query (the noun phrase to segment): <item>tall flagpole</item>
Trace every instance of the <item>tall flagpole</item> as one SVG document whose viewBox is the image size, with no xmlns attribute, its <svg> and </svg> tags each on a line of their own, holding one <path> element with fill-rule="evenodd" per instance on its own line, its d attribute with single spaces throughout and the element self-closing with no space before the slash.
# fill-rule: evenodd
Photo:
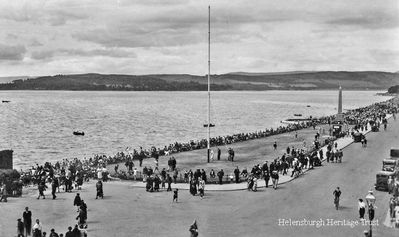
<svg viewBox="0 0 399 237">
<path fill-rule="evenodd" d="M 207 161 L 209 164 L 210 160 L 210 130 L 211 126 L 210 121 L 210 6 L 208 6 L 208 127 L 207 147 Z"/>
</svg>

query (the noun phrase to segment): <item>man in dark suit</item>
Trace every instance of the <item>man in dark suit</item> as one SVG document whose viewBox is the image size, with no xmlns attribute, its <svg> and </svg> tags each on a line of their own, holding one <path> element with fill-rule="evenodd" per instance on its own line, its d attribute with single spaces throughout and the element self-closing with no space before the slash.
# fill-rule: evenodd
<svg viewBox="0 0 399 237">
<path fill-rule="evenodd" d="M 217 160 L 220 160 L 221 154 L 221 152 L 220 148 L 217 148 Z"/>
<path fill-rule="evenodd" d="M 24 212 L 23 213 L 23 221 L 26 235 L 24 236 L 29 236 L 31 235 L 32 225 L 32 214 L 28 207 L 26 207 Z"/>
<path fill-rule="evenodd" d="M 224 174 L 224 172 L 222 168 L 217 174 L 217 175 L 219 178 L 219 184 L 222 185 L 222 181 Z"/>
<path fill-rule="evenodd" d="M 238 165 L 234 171 L 236 184 L 237 183 L 239 183 L 240 179 L 239 178 L 240 170 L 239 172 Z"/>
</svg>

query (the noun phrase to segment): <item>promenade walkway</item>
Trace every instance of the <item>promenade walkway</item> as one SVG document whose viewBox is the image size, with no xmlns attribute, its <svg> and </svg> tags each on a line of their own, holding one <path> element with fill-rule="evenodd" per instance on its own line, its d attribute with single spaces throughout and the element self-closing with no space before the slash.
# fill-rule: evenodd
<svg viewBox="0 0 399 237">
<path fill-rule="evenodd" d="M 228 191 L 247 190 L 247 182 L 236 183 L 232 183 L 222 184 L 223 185 L 215 184 L 207 184 L 205 187 L 205 191 Z M 339 149 L 343 149 L 354 142 L 352 136 L 346 136 L 336 140 L 338 150 Z M 279 175 L 279 184 L 284 184 L 293 180 L 297 178 L 290 176 L 292 169 L 288 169 L 288 175 Z M 177 184 L 172 184 L 172 188 L 177 188 L 183 190 L 189 190 L 189 183 L 175 183 Z M 142 188 L 146 188 L 146 183 L 141 181 L 133 181 L 130 187 Z M 258 180 L 258 188 L 266 188 L 264 180 Z M 313 169 L 304 169 L 300 177 L 311 171 Z M 365 134 L 371 132 L 371 128 L 369 125 L 366 130 L 362 132 Z M 321 148 L 325 155 L 327 151 L 327 144 Z M 327 157 L 324 155 L 324 158 L 321 163 L 325 163 Z M 272 188 L 271 181 L 269 181 L 269 188 Z M 387 118 L 390 119 L 393 115 L 387 115 Z M 345 159 L 345 155 L 344 153 L 343 159 Z M 320 155 L 317 153 L 318 157 Z"/>
<path fill-rule="evenodd" d="M 369 143 L 367 148 L 362 148 L 360 144 L 347 145 L 353 143 L 350 137 L 337 140 L 339 149 L 347 146 L 342 163 L 326 163 L 305 174 L 306 178 L 299 178 L 294 181 L 280 179 L 287 185 L 281 185 L 276 191 L 262 188 L 257 192 L 224 192 L 210 191 L 211 185 L 207 185 L 204 199 L 194 196 L 187 191 L 179 192 L 179 203 L 172 203 L 172 193 L 164 192 L 147 193 L 144 188 L 135 188 L 144 184 L 122 181 L 104 183 L 105 198 L 99 200 L 95 200 L 95 180 L 85 184 L 79 192 L 88 205 L 89 227 L 88 232 L 90 237 L 158 236 L 184 237 L 188 235 L 188 227 L 195 218 L 198 222 L 201 236 L 306 236 L 324 236 L 328 237 L 345 236 L 362 236 L 363 231 L 369 227 L 360 224 L 353 226 L 327 226 L 327 220 L 358 220 L 357 207 L 357 199 L 363 197 L 375 182 L 375 174 L 380 168 L 381 160 L 389 155 L 389 149 L 397 144 L 396 140 L 399 133 L 399 120 L 390 122 L 388 130 L 375 133 L 371 133 L 367 136 Z M 74 225 L 77 212 L 72 202 L 77 190 L 70 193 L 60 192 L 56 200 L 46 199 L 37 200 L 37 187 L 30 187 L 28 193 L 19 198 L 10 198 L 8 203 L 0 203 L 0 212 L 8 215 L 0 215 L 0 236 L 16 236 L 16 219 L 21 217 L 25 206 L 29 206 L 32 211 L 34 219 L 39 218 L 47 232 L 52 228 L 65 234 L 67 226 Z M 386 218 L 388 196 L 387 192 L 375 192 L 377 200 L 376 220 L 380 221 L 378 226 L 373 227 L 373 235 L 386 237 L 397 236 L 397 230 L 385 227 L 382 223 Z M 283 226 L 278 223 L 280 219 L 304 220 L 320 220 L 325 222 L 319 229 L 313 226 Z M 332 190 L 339 185 L 343 191 L 341 209 L 336 211 L 332 202 Z M 234 187 L 235 183 L 234 184 L 214 185 L 218 188 Z M 230 190 L 246 189 L 244 182 L 242 187 Z M 50 189 L 45 193 L 49 198 Z M 259 186 L 263 186 L 264 181 L 260 181 Z"/>
<path fill-rule="evenodd" d="M 205 191 L 228 191 L 247 190 L 247 182 L 242 182 L 240 183 L 229 183 L 220 185 L 218 184 L 207 184 L 205 187 Z M 351 136 L 347 137 L 340 138 L 336 140 L 338 149 L 342 149 L 354 142 Z M 291 181 L 296 178 L 290 176 L 292 169 L 289 168 L 288 175 L 279 175 L 279 184 L 283 184 Z M 172 188 L 177 188 L 183 190 L 189 190 L 189 183 L 175 183 L 177 184 L 172 184 Z M 134 181 L 131 185 L 132 187 L 141 188 L 145 188 L 146 183 L 141 181 Z M 265 188 L 266 186 L 264 180 L 258 180 L 258 188 Z M 305 169 L 300 177 L 304 175 L 313 169 Z M 323 146 L 321 149 L 323 150 L 323 154 L 326 154 L 327 146 Z M 370 128 L 369 127 L 368 130 L 364 131 L 364 135 L 370 132 Z M 269 188 L 272 188 L 271 179 L 269 183 Z M 322 160 L 323 164 L 326 160 L 326 157 Z M 344 153 L 343 159 L 345 159 L 345 155 Z"/>
</svg>

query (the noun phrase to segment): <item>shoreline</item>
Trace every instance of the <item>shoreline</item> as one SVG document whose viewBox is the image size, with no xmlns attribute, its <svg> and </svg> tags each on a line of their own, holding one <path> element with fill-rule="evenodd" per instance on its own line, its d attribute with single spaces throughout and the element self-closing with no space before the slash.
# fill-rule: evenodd
<svg viewBox="0 0 399 237">
<path fill-rule="evenodd" d="M 171 204 L 171 194 L 165 191 L 149 193 L 142 188 L 135 188 L 132 182 L 121 181 L 104 183 L 105 200 L 95 200 L 95 186 L 93 181 L 84 184 L 82 190 L 78 191 L 85 200 L 89 207 L 88 232 L 89 236 L 129 236 L 133 227 L 136 236 L 150 236 L 161 231 L 167 236 L 185 236 L 187 222 L 192 221 L 192 217 L 198 218 L 201 228 L 201 234 L 208 233 L 203 236 L 213 236 L 217 233 L 227 232 L 231 236 L 238 236 L 240 231 L 249 230 L 244 227 L 238 227 L 245 223 L 239 224 L 230 219 L 225 219 L 234 222 L 234 230 L 239 232 L 234 234 L 227 230 L 214 227 L 211 223 L 224 224 L 224 208 L 235 207 L 230 211 L 235 213 L 239 219 L 248 218 L 251 223 L 259 219 L 257 216 L 249 213 L 258 213 L 259 206 L 264 206 L 267 213 L 272 211 L 270 206 L 280 205 L 282 203 L 270 204 L 279 199 L 295 196 L 301 200 L 303 193 L 296 189 L 302 190 L 302 186 L 313 180 L 320 180 L 326 172 L 332 175 L 331 169 L 338 172 L 349 164 L 355 157 L 346 154 L 348 149 L 350 150 L 356 147 L 354 144 L 344 149 L 344 156 L 343 163 L 332 163 L 316 168 L 312 171 L 301 176 L 295 182 L 287 182 L 279 186 L 277 190 L 261 188 L 256 192 L 239 191 L 235 192 L 210 191 L 206 189 L 204 200 L 192 196 L 186 191 L 182 190 L 179 196 L 179 203 Z M 56 200 L 36 200 L 37 191 L 35 186 L 31 186 L 21 198 L 9 198 L 9 203 L 0 203 L 2 209 L 11 215 L 0 217 L 0 235 L 8 236 L 15 231 L 14 223 L 17 217 L 21 215 L 24 207 L 29 205 L 34 218 L 39 218 L 43 223 L 44 229 L 48 232 L 52 227 L 59 233 L 65 233 L 67 226 L 75 224 L 76 210 L 72 205 L 74 196 L 77 191 L 73 190 L 72 194 L 61 192 Z M 263 161 L 267 156 L 274 160 L 275 155 L 263 149 L 272 149 L 273 140 L 269 138 L 253 140 L 235 144 L 241 147 L 246 147 L 254 153 L 258 154 Z M 273 215 L 264 215 L 265 221 L 268 225 L 258 225 L 262 230 L 275 231 L 284 233 L 284 229 L 273 229 Z M 159 223 L 158 227 L 151 229 L 146 225 L 149 221 Z M 371 137 L 378 138 L 388 133 L 382 131 L 378 133 L 372 133 Z M 343 204 L 352 202 L 344 198 L 349 195 L 350 190 L 345 190 Z M 377 218 L 381 219 L 385 214 L 384 210 L 378 209 Z M 395 230 L 379 227 L 379 231 L 390 233 Z M 366 152 L 380 148 L 371 145 L 370 148 L 362 150 Z M 316 199 L 312 205 L 316 212 L 319 203 Z M 258 237 L 263 232 L 246 232 Z M 311 236 L 320 236 L 320 232 L 314 232 Z M 314 130 L 310 130 L 308 135 L 311 139 Z M 173 220 L 168 219 L 169 214 L 174 216 Z M 215 205 L 222 207 L 216 211 Z M 50 189 L 44 193 L 49 196 Z M 169 228 L 170 232 L 165 232 L 165 228 Z M 362 157 L 361 153 L 357 152 L 357 156 Z M 230 163 L 222 161 L 226 166 Z M 117 235 L 112 231 L 118 230 Z M 302 201 L 299 205 L 306 205 Z M 261 179 L 259 184 L 264 184 Z M 284 135 L 281 139 L 287 139 Z M 270 140 L 267 144 L 264 140 Z M 339 213 L 345 214 L 345 210 Z M 226 216 L 230 216 L 229 210 Z M 324 214 L 326 209 L 322 208 Z M 249 145 L 255 143 L 253 147 Z M 325 187 L 321 185 L 317 188 Z M 292 218 L 296 218 L 294 213 Z"/>
<path fill-rule="evenodd" d="M 295 127 L 292 131 L 288 131 L 288 133 L 295 131 L 299 131 L 307 128 L 313 125 L 307 121 L 306 123 L 290 124 L 285 124 L 281 123 L 280 127 L 250 132 L 244 132 L 236 134 L 220 136 L 218 137 L 232 137 L 243 134 L 256 134 L 259 132 L 266 134 L 262 137 L 257 137 L 230 143 L 231 144 L 222 144 L 218 146 L 224 146 L 244 142 L 248 140 L 261 139 L 264 137 L 272 137 L 281 133 L 273 134 L 272 133 L 276 130 L 283 128 L 290 128 Z M 366 108 L 373 106 L 377 104 L 381 104 L 389 102 L 399 98 L 397 94 L 396 96 L 381 102 L 371 104 L 371 105 L 360 107 L 356 109 L 348 110 L 344 112 L 344 116 L 352 111 L 360 110 Z M 325 124 L 329 120 L 333 120 L 336 115 L 335 114 L 331 115 L 325 116 L 318 118 L 313 118 L 312 122 L 316 121 L 320 122 L 315 126 Z M 171 151 L 170 155 L 178 154 L 178 153 L 196 150 L 203 149 L 206 147 L 206 139 L 197 140 L 202 147 L 191 150 L 187 150 L 181 151 L 175 153 Z M 150 148 L 144 150 L 147 156 L 143 159 L 151 159 Z M 133 156 L 133 152 L 129 152 L 126 148 L 124 151 L 120 151 L 115 154 L 124 153 L 129 154 Z M 211 149 L 219 145 L 212 144 L 212 140 L 216 138 L 211 136 Z M 94 156 L 100 155 L 104 158 L 109 157 L 113 157 L 110 155 L 106 155 L 104 152 L 102 156 L 101 153 Z M 76 158 L 81 160 L 85 158 L 72 157 L 70 158 L 63 158 L 66 159 L 72 159 Z M 18 168 L 24 172 L 31 170 L 31 168 L 27 168 L 24 170 Z M 132 159 L 137 161 L 137 156 Z M 159 154 L 161 158 L 165 154 Z M 62 162 L 62 160 L 59 160 L 55 162 Z M 183 141 L 179 144 L 185 144 Z M 16 168 L 13 169 L 19 172 Z M 299 126 L 301 128 L 295 128 Z M 286 134 L 287 132 L 281 132 Z M 160 147 L 155 149 L 161 149 Z"/>
</svg>

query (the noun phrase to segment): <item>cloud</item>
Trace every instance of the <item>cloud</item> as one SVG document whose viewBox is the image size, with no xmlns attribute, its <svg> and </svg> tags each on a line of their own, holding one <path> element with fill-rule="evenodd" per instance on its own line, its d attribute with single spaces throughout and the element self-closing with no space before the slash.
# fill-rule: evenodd
<svg viewBox="0 0 399 237">
<path fill-rule="evenodd" d="M 368 29 L 386 29 L 399 27 L 399 15 L 397 10 L 393 11 L 367 11 L 360 13 L 362 14 L 341 17 L 327 21 L 326 23 L 331 25 L 344 26 L 351 26 Z"/>
<path fill-rule="evenodd" d="M 41 1 L 33 2 L 18 2 L 7 4 L 0 4 L 0 18 L 6 19 L 11 21 L 20 22 L 26 22 L 30 23 L 39 24 L 48 23 L 49 25 L 56 26 L 64 25 L 69 21 L 73 21 L 85 19 L 88 17 L 87 10 L 75 7 L 69 7 L 68 2 L 64 2 L 60 1 L 57 6 L 57 4 L 53 2 Z"/>
<path fill-rule="evenodd" d="M 102 56 L 114 58 L 135 58 L 137 54 L 118 48 L 107 48 L 103 49 L 94 49 L 90 50 L 76 49 L 62 49 L 48 50 L 36 51 L 32 52 L 31 57 L 32 59 L 39 60 L 43 60 L 50 59 L 56 57 L 68 56 L 81 57 L 91 57 Z"/>
<path fill-rule="evenodd" d="M 384 64 L 389 63 L 396 64 L 399 69 L 399 50 L 377 49 L 371 49 L 373 50 L 369 50 L 370 55 L 375 59 L 375 62 Z"/>
<path fill-rule="evenodd" d="M 50 59 L 51 58 L 54 56 L 54 51 L 45 50 L 43 51 L 35 51 L 31 53 L 31 58 L 35 59 L 36 60 Z"/>
<path fill-rule="evenodd" d="M 43 46 L 44 45 L 35 38 L 32 38 L 30 43 L 29 46 L 35 47 L 39 46 Z"/>
<path fill-rule="evenodd" d="M 24 60 L 20 62 L 13 62 L 13 70 L 6 61 L 3 73 L 9 74 L 6 70 L 42 75 L 59 70 L 85 72 L 83 70 L 134 73 L 206 73 L 207 44 L 208 34 L 208 4 L 211 4 L 211 57 L 214 73 L 242 70 L 263 71 L 306 70 L 327 69 L 331 70 L 346 69 L 383 69 L 397 68 L 396 56 L 382 51 L 371 53 L 369 49 L 382 50 L 398 50 L 399 30 L 399 17 L 397 0 L 384 0 L 384 4 L 374 0 L 344 0 L 324 1 L 316 0 L 254 1 L 234 0 L 203 1 L 193 0 L 63 0 L 20 0 L 18 1 L 0 1 L 0 38 L 4 44 L 23 45 L 27 47 Z M 383 60 L 380 64 L 375 59 L 389 58 L 396 61 Z"/>
<path fill-rule="evenodd" d="M 26 52 L 26 48 L 22 45 L 18 45 L 12 46 L 8 45 L 0 44 L 0 61 L 10 61 L 8 60 L 15 61 L 21 60 L 23 59 Z"/>
<path fill-rule="evenodd" d="M 14 41 L 18 39 L 18 36 L 14 34 L 7 34 L 6 39 L 12 41 Z"/>
</svg>

